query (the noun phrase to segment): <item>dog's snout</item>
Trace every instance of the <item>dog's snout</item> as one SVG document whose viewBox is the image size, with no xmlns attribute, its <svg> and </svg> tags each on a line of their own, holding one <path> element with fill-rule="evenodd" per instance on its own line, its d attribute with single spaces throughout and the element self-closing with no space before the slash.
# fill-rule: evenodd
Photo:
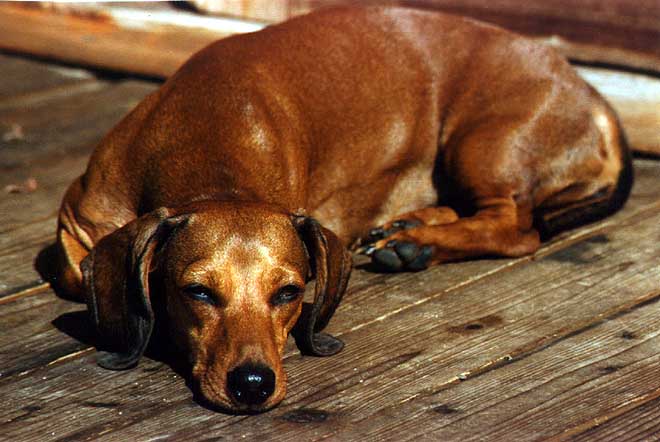
<svg viewBox="0 0 660 442">
<path fill-rule="evenodd" d="M 272 394 L 275 388 L 275 374 L 271 369 L 262 365 L 252 364 L 246 364 L 238 367 L 230 372 L 227 379 L 229 391 L 236 402 L 248 405 L 258 405 L 266 401 Z"/>
</svg>

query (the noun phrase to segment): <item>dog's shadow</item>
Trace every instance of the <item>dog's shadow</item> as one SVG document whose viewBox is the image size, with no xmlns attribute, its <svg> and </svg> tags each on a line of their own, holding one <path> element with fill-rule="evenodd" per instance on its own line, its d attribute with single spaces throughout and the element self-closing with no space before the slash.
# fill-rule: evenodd
<svg viewBox="0 0 660 442">
<path fill-rule="evenodd" d="M 59 283 L 56 270 L 57 256 L 56 244 L 52 244 L 43 248 L 38 254 L 34 262 L 34 267 L 44 282 L 49 283 L 56 296 L 64 300 L 77 303 L 81 306 L 80 310 L 64 313 L 51 320 L 51 324 L 58 330 L 86 346 L 94 347 L 99 351 L 118 351 L 102 341 L 96 332 L 96 328 L 90 316 L 84 303 L 67 293 Z M 222 412 L 228 414 L 236 414 L 230 410 L 223 409 L 209 403 L 202 397 L 193 381 L 189 364 L 169 345 L 170 341 L 163 327 L 157 322 L 152 336 L 144 356 L 157 362 L 168 366 L 178 375 L 182 378 L 193 395 L 193 400 L 198 404 L 210 410 Z M 158 367 L 147 369 L 157 371 Z"/>
<path fill-rule="evenodd" d="M 86 345 L 91 346 L 95 346 L 99 345 L 97 338 L 94 332 L 94 326 L 85 309 L 71 312 L 64 313 L 51 321 L 51 324 L 61 332 Z M 67 301 L 75 302 L 79 304 L 83 307 L 83 303 L 73 297 L 64 290 L 59 283 L 56 267 L 57 259 L 57 253 L 56 244 L 54 243 L 43 248 L 37 255 L 34 262 L 34 267 L 44 282 L 48 283 L 56 296 Z"/>
</svg>

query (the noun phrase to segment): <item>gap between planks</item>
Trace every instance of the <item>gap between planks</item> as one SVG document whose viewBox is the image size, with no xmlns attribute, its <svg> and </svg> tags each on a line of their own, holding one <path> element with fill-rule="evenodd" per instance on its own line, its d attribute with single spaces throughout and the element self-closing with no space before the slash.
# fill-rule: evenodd
<svg viewBox="0 0 660 442">
<path fill-rule="evenodd" d="M 636 404 L 631 408 L 627 409 L 620 413 L 615 411 L 602 418 L 596 424 L 577 434 L 573 433 L 567 438 L 561 438 L 556 440 L 569 440 L 577 442 L 592 441 L 606 442 L 604 441 L 621 442 L 624 436 L 626 442 L 648 442 L 648 434 L 660 435 L 660 418 L 659 414 L 660 406 L 660 389 L 657 393 L 649 393 L 649 396 L 656 394 L 656 399 L 648 401 L 641 405 Z"/>
<path fill-rule="evenodd" d="M 466 279 L 435 294 L 406 305 L 371 320 L 355 326 L 344 332 L 337 333 L 337 336 L 355 331 L 374 323 L 382 321 L 401 312 L 426 303 L 446 294 L 468 286 L 481 280 L 503 272 L 516 268 L 525 263 L 539 259 L 593 236 L 605 233 L 617 227 L 618 223 L 625 220 L 618 220 L 606 219 L 605 221 L 582 228 L 556 240 L 548 243 L 532 255 L 514 259 L 502 266 L 490 270 L 473 278 Z M 650 211 L 654 211 L 660 208 L 660 202 L 646 206 L 630 216 L 638 216 Z"/>
<path fill-rule="evenodd" d="M 397 345 L 400 351 L 389 353 L 386 354 L 393 356 L 389 359 L 374 361 L 370 359 L 375 355 L 367 353 L 358 357 L 362 358 L 354 362 L 359 364 L 364 363 L 370 366 L 368 370 L 364 370 L 351 381 L 349 378 L 344 381 L 339 381 L 336 375 L 331 375 L 323 378 L 322 385 L 317 387 L 314 372 L 308 370 L 299 372 L 298 377 L 306 378 L 307 388 L 316 389 L 313 393 L 309 394 L 305 388 L 305 384 L 301 384 L 301 389 L 294 396 L 290 396 L 283 408 L 274 414 L 271 419 L 255 420 L 253 425 L 245 426 L 230 424 L 234 429 L 227 433 L 224 428 L 220 434 L 233 434 L 237 437 L 247 431 L 250 437 L 256 437 L 257 434 L 261 434 L 266 439 L 275 435 L 284 437 L 286 433 L 290 437 L 286 440 L 294 440 L 294 437 L 305 439 L 307 436 L 311 439 L 321 434 L 327 435 L 329 437 L 335 437 L 335 440 L 342 440 L 337 434 L 346 436 L 353 425 L 360 426 L 363 422 L 373 424 L 372 417 L 383 412 L 380 416 L 380 422 L 389 422 L 393 416 L 384 411 L 388 409 L 396 409 L 401 413 L 397 405 L 399 401 L 411 395 L 405 393 L 408 388 L 395 386 L 398 381 L 391 382 L 393 378 L 401 379 L 406 376 L 408 381 L 414 381 L 414 376 L 419 376 L 424 379 L 428 379 L 427 376 L 432 373 L 437 374 L 433 366 L 435 362 L 423 363 L 427 365 L 422 367 L 421 373 L 418 364 L 411 365 L 405 370 L 395 373 L 384 374 L 392 367 L 402 365 L 409 360 L 411 356 L 414 357 L 416 347 L 408 347 L 407 344 Z M 539 338 L 545 338 L 546 335 L 552 339 L 558 338 L 556 331 L 563 331 L 564 336 L 571 331 L 566 329 L 564 325 L 558 325 L 563 321 L 559 321 L 557 326 L 553 325 L 541 334 L 537 333 L 534 339 L 521 338 L 521 345 L 515 344 L 515 346 L 507 350 L 501 351 L 497 351 L 496 347 L 489 347 L 490 357 L 481 359 L 482 363 L 473 365 L 483 365 L 483 362 L 494 359 L 493 355 L 508 354 L 512 352 L 516 353 L 519 348 L 526 347 L 529 341 L 539 342 Z M 286 422 L 299 422 L 283 417 L 290 413 L 295 419 L 296 413 L 302 412 L 304 416 L 305 410 L 314 410 L 320 407 L 320 412 L 326 412 L 323 410 L 333 410 L 328 412 L 329 417 L 326 423 L 314 421 L 308 426 L 304 427 L 301 426 L 295 427 L 294 431 L 287 433 L 290 428 Z M 595 312 L 587 316 L 581 315 L 582 319 L 577 323 L 571 322 L 577 326 L 581 323 L 609 319 L 602 316 L 608 314 L 619 308 L 614 308 L 616 304 L 608 303 L 609 305 L 603 308 L 597 308 Z M 657 287 L 648 283 L 639 283 L 634 291 L 635 300 L 632 304 L 639 304 L 648 301 L 649 294 L 656 292 Z M 655 217 L 647 217 L 635 223 L 629 223 L 621 222 L 626 225 L 627 232 L 637 231 L 637 225 L 645 225 L 644 231 L 648 231 L 653 228 Z M 590 290 L 597 290 L 596 288 L 600 283 L 609 279 L 607 275 L 611 268 L 611 264 L 599 264 L 600 270 L 592 275 L 600 275 L 601 279 L 594 280 Z M 444 378 L 450 378 L 456 373 L 461 371 L 460 368 L 461 363 L 453 363 L 438 368 Z M 626 236 L 622 236 L 615 240 L 617 245 L 607 246 L 604 250 L 615 250 L 611 247 L 616 247 L 619 251 L 615 262 L 621 263 L 621 260 L 626 260 L 626 253 L 621 247 Z M 221 427 L 209 421 L 207 426 L 201 424 L 197 425 L 199 431 L 213 434 L 219 431 Z M 353 362 L 341 363 L 336 367 L 332 364 L 325 364 L 326 371 L 330 365 L 334 367 L 331 370 L 337 369 L 334 373 L 348 373 Z M 375 378 L 379 378 L 383 383 L 376 379 L 368 388 L 372 391 L 358 392 L 363 389 L 357 381 L 358 378 L 362 379 Z M 384 397 L 388 388 L 399 397 L 398 400 L 386 400 L 374 399 L 378 397 Z M 641 241 L 646 241 L 651 237 L 644 233 L 644 236 L 637 238 L 635 244 L 645 244 Z M 620 305 L 627 303 L 631 305 L 631 296 L 626 296 L 627 301 L 618 301 Z M 493 311 L 488 312 L 484 311 L 480 315 L 474 314 L 471 317 L 489 314 L 501 314 Z M 475 346 L 460 342 L 460 346 L 466 349 Z M 177 434 L 190 436 L 190 428 Z M 355 353 L 361 353 L 360 347 L 352 347 L 359 350 L 352 352 L 354 358 L 359 356 Z M 502 291 L 507 289 L 508 285 L 504 284 L 497 289 Z M 372 401 L 385 402 L 374 407 Z M 516 302 L 512 304 L 508 304 L 506 308 L 515 308 Z M 567 302 L 567 305 L 572 304 L 563 294 L 562 297 L 566 299 L 562 303 Z M 152 430 L 158 434 L 158 428 L 152 425 Z M 618 283 L 613 285 L 609 283 L 608 287 L 612 288 L 618 286 Z M 356 415 L 361 415 L 361 419 L 358 424 Z M 359 398 L 359 403 L 356 404 L 351 401 Z M 323 370 L 323 367 L 316 366 L 315 370 Z M 325 379 L 334 384 L 330 385 L 326 385 Z M 146 431 L 142 425 L 140 430 L 136 429 L 135 431 Z M 202 433 L 193 433 L 198 437 L 202 437 Z M 503 371 L 490 370 L 491 374 Z M 484 281 L 481 285 L 488 285 L 489 281 Z M 521 331 L 527 330 L 523 327 L 517 330 Z M 446 352 L 441 350 L 436 356 Z M 580 421 L 575 420 L 570 424 L 575 424 Z M 530 358 L 525 358 L 521 361 L 528 361 Z M 223 428 L 228 426 L 220 422 Z M 653 304 L 652 308 L 656 309 L 656 304 Z M 381 326 L 378 330 L 386 330 Z M 368 345 L 374 345 L 370 340 Z M 331 420 L 333 415 L 337 420 Z M 335 381 L 339 386 L 335 388 Z M 451 325 L 451 322 L 447 322 L 446 325 Z M 553 353 L 553 350 L 544 353 Z M 642 263 L 650 261 L 641 260 Z M 164 418 L 158 417 L 156 421 Z M 652 255 L 657 257 L 657 252 Z M 644 249 L 652 250 L 652 247 Z M 504 336 L 507 332 L 498 336 Z M 409 352 L 402 355 L 401 352 Z M 420 387 L 414 387 L 416 391 Z M 122 440 L 120 437 L 114 440 Z M 374 336 L 378 335 L 377 330 Z M 640 311 L 635 308 L 635 312 Z M 411 315 L 410 319 L 415 319 Z M 654 390 L 656 386 L 651 386 Z M 365 349 L 369 347 L 361 347 Z M 332 379 L 336 379 L 333 383 Z M 349 392 L 351 388 L 353 392 Z M 551 259 L 550 262 L 555 261 Z M 536 286 L 531 285 L 532 288 Z"/>
<path fill-rule="evenodd" d="M 548 337 L 540 339 L 498 358 L 493 359 L 478 367 L 467 372 L 461 373 L 454 378 L 429 390 L 423 390 L 398 402 L 402 404 L 421 396 L 439 393 L 459 383 L 476 378 L 486 373 L 550 348 L 555 345 L 601 325 L 607 322 L 656 302 L 660 301 L 660 291 L 653 291 L 633 301 L 610 309 L 599 315 L 596 320 L 584 322 L 576 327 L 567 328 L 559 331 Z M 653 397 L 648 400 L 657 398 Z"/>
<path fill-rule="evenodd" d="M 435 387 L 431 393 L 436 393 L 466 380 L 471 379 L 547 348 L 557 343 L 583 332 L 604 322 L 660 299 L 660 292 L 651 292 L 633 302 L 617 306 L 603 313 L 594 321 L 585 322 L 576 329 L 572 328 L 562 333 L 556 333 L 544 340 L 538 340 L 525 347 L 520 348 L 516 352 L 496 358 L 477 368 L 458 375 L 445 383 Z M 602 234 L 621 223 L 625 223 L 628 219 L 624 219 L 617 222 L 611 221 L 597 224 L 566 236 L 558 241 L 549 243 L 534 255 L 517 259 L 475 277 L 465 280 L 418 301 L 392 311 L 375 319 L 361 323 L 344 331 L 335 332 L 335 335 L 340 337 L 404 311 L 489 278 L 561 250 L 595 235 Z M 63 355 L 43 365 L 16 374 L 22 376 L 36 372 L 44 368 L 70 361 L 94 352 L 94 347 L 90 346 L 75 352 Z M 0 299 L 0 305 L 25 297 L 50 292 L 48 283 L 43 283 Z M 648 212 L 652 212 L 660 208 L 660 201 L 634 213 L 635 218 Z M 414 399 L 419 396 L 430 392 L 424 390 L 398 403 L 404 403 Z M 284 361 L 298 355 L 296 350 L 284 355 Z"/>
<path fill-rule="evenodd" d="M 44 282 L 26 288 L 22 288 L 20 291 L 13 293 L 8 294 L 5 296 L 0 295 L 0 305 L 6 304 L 26 297 L 44 293 L 50 293 L 50 283 Z"/>
<path fill-rule="evenodd" d="M 623 405 L 618 407 L 606 414 L 589 419 L 581 424 L 565 430 L 561 433 L 552 437 L 545 439 L 545 442 L 560 442 L 568 440 L 603 424 L 615 418 L 660 398 L 660 389 L 656 390 L 643 396 L 633 398 Z"/>
</svg>

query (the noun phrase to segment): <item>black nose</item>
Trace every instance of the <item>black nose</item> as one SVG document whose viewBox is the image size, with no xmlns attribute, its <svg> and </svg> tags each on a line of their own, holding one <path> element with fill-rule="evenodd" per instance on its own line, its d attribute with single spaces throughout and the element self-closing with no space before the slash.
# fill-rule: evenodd
<svg viewBox="0 0 660 442">
<path fill-rule="evenodd" d="M 227 381 L 229 390 L 236 402 L 248 405 L 257 405 L 262 403 L 272 395 L 275 387 L 275 375 L 273 371 L 266 366 L 254 364 L 244 364 L 231 371 L 228 375 Z"/>
</svg>

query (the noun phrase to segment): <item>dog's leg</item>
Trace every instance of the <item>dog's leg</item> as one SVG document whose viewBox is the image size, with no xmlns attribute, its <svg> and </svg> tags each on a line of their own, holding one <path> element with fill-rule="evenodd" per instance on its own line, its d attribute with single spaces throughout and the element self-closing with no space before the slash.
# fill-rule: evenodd
<svg viewBox="0 0 660 442">
<path fill-rule="evenodd" d="M 362 244 L 370 244 L 382 239 L 386 238 L 397 232 L 408 229 L 423 226 L 430 226 L 447 224 L 455 222 L 459 219 L 458 215 L 452 208 L 445 206 L 439 207 L 429 207 L 405 213 L 396 217 L 396 220 L 391 221 L 370 230 L 367 237 L 362 242 Z"/>
<path fill-rule="evenodd" d="M 56 246 L 57 250 L 57 257 L 55 273 L 56 278 L 52 283 L 61 291 L 63 296 L 79 301 L 83 301 L 82 275 L 79 264 L 86 257 L 92 247 L 91 240 L 87 234 L 77 223 L 73 208 L 76 202 L 81 197 L 82 191 L 81 179 L 77 178 L 69 188 L 63 200 L 58 219 L 57 238 Z"/>
<path fill-rule="evenodd" d="M 493 206 L 493 200 L 489 198 L 488 207 L 482 204 L 474 216 L 459 219 L 450 223 L 431 225 L 421 225 L 393 233 L 365 248 L 365 252 L 372 257 L 373 261 L 387 271 L 421 270 L 433 264 L 475 257 L 493 255 L 515 257 L 532 253 L 537 250 L 540 244 L 539 236 L 535 229 L 523 229 L 518 222 L 518 209 L 512 200 L 499 202 Z"/>
</svg>

